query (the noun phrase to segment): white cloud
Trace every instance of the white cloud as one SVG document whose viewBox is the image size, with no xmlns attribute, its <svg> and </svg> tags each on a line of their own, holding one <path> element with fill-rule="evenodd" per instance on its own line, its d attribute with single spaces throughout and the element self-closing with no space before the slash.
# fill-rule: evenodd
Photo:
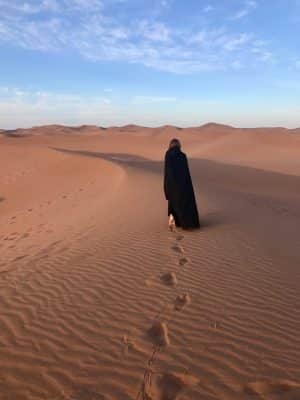
<svg viewBox="0 0 300 400">
<path fill-rule="evenodd" d="M 189 27 L 178 29 L 165 23 L 158 18 L 124 19 L 120 16 L 107 12 L 113 1 L 116 5 L 118 0 L 63 0 L 59 2 L 55 0 L 44 0 L 37 5 L 36 1 L 29 0 L 25 3 L 21 3 L 15 0 L 0 0 L 3 12 L 0 17 L 0 42 L 8 43 L 27 49 L 42 51 L 65 52 L 66 50 L 75 51 L 87 59 L 99 62 L 112 61 L 141 64 L 148 67 L 175 73 L 187 74 L 235 68 L 235 60 L 239 59 L 241 65 L 253 66 L 257 60 L 268 61 L 270 55 L 265 45 L 264 52 L 251 50 L 262 39 L 246 32 L 233 32 L 230 27 L 218 29 L 213 27 L 197 31 L 193 28 Z M 249 9 L 255 7 L 256 3 L 249 0 L 246 4 Z M 41 16 L 36 14 L 45 11 Z"/>
<path fill-rule="evenodd" d="M 256 8 L 257 8 L 257 2 L 253 0 L 248 0 L 244 2 L 244 7 L 235 13 L 230 19 L 237 20 L 241 19 L 247 16 L 250 12 Z"/>
<path fill-rule="evenodd" d="M 214 7 L 210 5 L 208 5 L 203 8 L 203 12 L 208 13 L 214 10 Z"/>
<path fill-rule="evenodd" d="M 138 30 L 139 32 L 143 37 L 152 41 L 165 42 L 170 40 L 170 32 L 169 30 L 164 24 L 160 23 L 149 23 L 149 21 L 142 21 L 139 25 Z"/>
<path fill-rule="evenodd" d="M 105 97 L 98 96 L 80 95 L 72 93 L 54 93 L 46 91 L 36 91 L 20 88 L 0 87 L 0 128 L 7 129 L 14 129 L 20 127 L 29 127 L 38 125 L 55 124 L 74 125 L 91 124 L 101 126 L 122 125 L 133 123 L 148 126 L 155 126 L 167 124 L 172 124 L 183 126 L 201 125 L 203 123 L 211 121 L 232 124 L 237 126 L 282 125 L 293 127 L 299 126 L 299 107 L 287 104 L 283 107 L 280 98 L 277 103 L 271 102 L 266 108 L 262 107 L 262 103 L 256 100 L 249 106 L 242 103 L 237 104 L 224 99 L 214 98 L 206 99 L 201 97 L 194 100 L 185 100 L 174 97 L 165 96 L 137 96 L 129 99 L 121 104 L 114 103 Z M 300 81 L 277 82 L 277 86 L 285 87 L 289 93 L 290 90 L 299 91 Z"/>
<path fill-rule="evenodd" d="M 254 47 L 251 51 L 255 54 L 257 55 L 258 59 L 265 62 L 270 61 L 274 62 L 274 56 L 272 52 L 261 48 Z"/>
<path fill-rule="evenodd" d="M 227 40 L 224 44 L 224 49 L 228 51 L 233 51 L 239 48 L 244 45 L 250 41 L 252 37 L 250 34 L 243 33 L 241 34 L 235 38 Z"/>
<path fill-rule="evenodd" d="M 93 12 L 101 10 L 103 7 L 103 2 L 100 0 L 65 0 L 65 4 L 69 7 L 71 8 L 80 10 L 81 12 L 84 11 L 86 12 L 93 11 Z"/>
<path fill-rule="evenodd" d="M 161 0 L 161 3 L 160 3 L 163 8 L 167 8 L 170 7 L 171 0 Z"/>
<path fill-rule="evenodd" d="M 30 0 L 23 2 L 3 0 L 0 0 L 0 5 L 1 11 L 4 16 L 11 16 L 10 13 L 14 13 L 14 17 L 17 17 L 19 15 L 32 15 L 47 11 L 50 12 L 56 12 L 61 9 L 59 4 L 57 0 L 43 0 L 37 3 L 36 1 Z"/>
<path fill-rule="evenodd" d="M 56 123 L 67 124 L 80 124 L 87 120 L 91 123 L 101 122 L 101 118 L 105 119 L 110 118 L 117 112 L 117 108 L 107 97 L 97 96 L 86 96 L 70 93 L 57 93 L 45 91 L 32 91 L 18 88 L 0 87 L 0 126 L 7 129 L 14 128 L 17 120 L 18 126 L 30 126 L 42 124 Z M 10 117 L 14 114 L 14 120 Z"/>
</svg>

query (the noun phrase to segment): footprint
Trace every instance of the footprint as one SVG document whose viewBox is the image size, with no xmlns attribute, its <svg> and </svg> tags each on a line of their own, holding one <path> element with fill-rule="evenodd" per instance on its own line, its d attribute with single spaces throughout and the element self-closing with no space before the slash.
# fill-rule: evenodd
<svg viewBox="0 0 300 400">
<path fill-rule="evenodd" d="M 189 295 L 190 294 L 184 293 L 186 294 L 179 295 L 176 297 L 174 305 L 174 309 L 178 311 L 181 311 L 183 308 L 191 303 L 191 299 Z"/>
<path fill-rule="evenodd" d="M 175 244 L 177 245 L 172 246 L 172 250 L 174 250 L 176 252 L 181 254 L 184 253 L 184 248 L 183 250 L 182 246 Z"/>
<path fill-rule="evenodd" d="M 164 322 L 159 321 L 155 321 L 152 326 L 149 330 L 148 332 L 150 337 L 155 345 L 165 347 L 169 345 L 170 341 L 168 331 L 168 327 L 166 323 Z"/>
<path fill-rule="evenodd" d="M 187 374 L 173 373 L 166 373 L 160 376 L 156 376 L 153 380 L 152 384 L 147 390 L 147 399 L 168 400 L 174 400 L 178 399 L 182 392 L 190 387 L 196 385 L 199 380 L 192 376 Z"/>
<path fill-rule="evenodd" d="M 145 285 L 148 287 L 152 287 L 153 285 L 153 279 L 151 278 L 145 280 Z"/>
<path fill-rule="evenodd" d="M 184 266 L 187 262 L 188 264 L 189 259 L 185 257 L 183 257 L 179 259 L 179 265 L 182 266 Z"/>
<path fill-rule="evenodd" d="M 182 235 L 178 235 L 176 238 L 177 241 L 182 241 L 184 238 L 184 236 Z"/>
<path fill-rule="evenodd" d="M 125 347 L 125 352 L 126 354 L 133 351 L 144 354 L 146 354 L 145 350 L 137 344 L 136 340 L 132 339 L 130 336 L 126 335 L 123 336 L 123 340 Z"/>
<path fill-rule="evenodd" d="M 169 286 L 176 286 L 178 283 L 178 281 L 175 273 L 173 272 L 167 272 L 161 276 L 161 281 L 165 284 Z"/>
</svg>

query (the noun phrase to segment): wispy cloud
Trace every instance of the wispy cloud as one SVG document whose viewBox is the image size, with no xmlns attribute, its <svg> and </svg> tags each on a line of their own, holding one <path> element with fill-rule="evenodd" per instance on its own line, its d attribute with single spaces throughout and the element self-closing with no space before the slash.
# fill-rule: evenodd
<svg viewBox="0 0 300 400">
<path fill-rule="evenodd" d="M 253 0 L 246 0 L 243 7 L 234 14 L 231 18 L 233 20 L 237 20 L 241 19 L 245 17 L 252 11 L 256 8 L 257 8 L 257 2 Z"/>
<path fill-rule="evenodd" d="M 105 96 L 87 96 L 71 93 L 59 93 L 44 91 L 34 91 L 20 88 L 0 87 L 0 126 L 6 128 L 15 128 L 15 123 L 11 115 L 17 116 L 18 126 L 30 126 L 42 124 L 56 123 L 69 124 L 79 124 L 83 121 L 88 121 L 91 123 L 100 123 L 112 118 L 118 111 L 118 107 L 112 103 L 110 99 Z"/>
<path fill-rule="evenodd" d="M 235 38 L 227 40 L 224 44 L 224 49 L 228 51 L 234 51 L 239 48 L 250 42 L 252 38 L 252 34 L 242 33 Z"/>
<path fill-rule="evenodd" d="M 141 36 L 152 41 L 165 42 L 169 41 L 170 39 L 170 30 L 162 23 L 150 23 L 149 21 L 145 20 L 138 24 L 138 30 Z"/>
<path fill-rule="evenodd" d="M 258 51 L 253 51 L 255 41 L 261 39 L 252 33 L 232 31 L 230 25 L 221 29 L 208 28 L 197 31 L 196 28 L 188 27 L 179 29 L 159 19 L 143 18 L 123 21 L 121 17 L 109 12 L 111 5 L 121 0 L 63 0 L 59 2 L 55 0 L 44 0 L 37 5 L 36 0 L 29 0 L 25 3 L 14 0 L 0 0 L 1 13 L 0 20 L 0 42 L 10 43 L 28 49 L 43 51 L 76 51 L 82 56 L 90 60 L 103 62 L 108 61 L 125 62 L 131 64 L 142 64 L 148 67 L 175 73 L 187 74 L 233 68 L 235 60 L 241 60 L 240 66 L 254 64 L 258 61 L 267 61 L 269 56 L 266 48 L 264 54 Z M 245 5 L 247 11 L 256 7 L 256 2 L 248 0 Z M 159 3 L 161 7 L 170 6 L 170 1 Z M 210 11 L 212 6 L 206 5 L 206 12 Z"/>
<path fill-rule="evenodd" d="M 210 4 L 206 5 L 203 9 L 203 12 L 206 13 L 208 13 L 214 10 L 214 7 L 211 5 Z"/>
<path fill-rule="evenodd" d="M 38 125 L 55 124 L 74 125 L 91 124 L 100 126 L 123 125 L 130 123 L 134 123 L 146 126 L 155 126 L 167 124 L 173 124 L 181 126 L 199 125 L 212 120 L 216 122 L 232 124 L 239 126 L 276 125 L 283 125 L 293 127 L 299 126 L 299 106 L 287 103 L 283 105 L 279 98 L 276 103 L 272 102 L 265 109 L 257 98 L 250 108 L 248 103 L 245 108 L 242 103 L 231 103 L 228 99 L 212 98 L 182 99 L 178 97 L 156 95 L 144 95 L 129 97 L 125 101 L 115 102 L 105 96 L 83 95 L 75 93 L 57 93 L 41 90 L 30 90 L 22 88 L 0 87 L 0 128 L 7 129 L 14 129 L 18 127 L 29 127 Z M 275 86 L 286 89 L 286 93 L 299 93 L 300 80 L 278 81 Z M 199 108 L 202 112 L 199 115 Z"/>
</svg>

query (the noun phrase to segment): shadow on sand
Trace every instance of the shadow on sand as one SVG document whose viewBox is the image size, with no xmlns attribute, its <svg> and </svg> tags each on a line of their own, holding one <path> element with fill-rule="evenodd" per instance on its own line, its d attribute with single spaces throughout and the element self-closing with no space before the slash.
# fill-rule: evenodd
<svg viewBox="0 0 300 400">
<path fill-rule="evenodd" d="M 164 165 L 163 161 L 158 161 L 147 159 L 147 158 L 135 155 L 123 153 L 108 153 L 96 152 L 85 150 L 76 150 L 53 147 L 49 147 L 53 150 L 69 154 L 80 155 L 86 157 L 93 157 L 103 159 L 109 161 L 131 168 L 139 169 L 157 174 L 163 179 L 163 169 Z M 201 216 L 201 205 L 200 208 L 200 221 L 201 227 L 207 229 L 226 224 L 229 222 L 229 216 L 218 211 L 206 214 Z M 191 160 L 191 164 L 200 163 L 202 171 L 207 171 L 211 162 L 206 160 Z M 194 180 L 195 187 L 200 193 L 201 188 L 199 188 L 199 180 L 196 176 Z M 206 192 L 209 186 L 206 183 Z"/>
<path fill-rule="evenodd" d="M 227 225 L 231 220 L 229 216 L 228 215 L 221 212 L 215 212 L 209 213 L 202 215 L 201 212 L 201 205 L 200 207 L 200 228 L 210 229 L 221 225 Z"/>
<path fill-rule="evenodd" d="M 158 161 L 147 159 L 147 158 L 135 155 L 123 153 L 106 153 L 96 152 L 84 150 L 74 150 L 62 148 L 50 147 L 53 150 L 69 154 L 79 155 L 89 157 L 99 158 L 116 163 L 122 165 L 141 169 L 156 173 L 162 173 L 163 167 L 163 161 Z"/>
</svg>

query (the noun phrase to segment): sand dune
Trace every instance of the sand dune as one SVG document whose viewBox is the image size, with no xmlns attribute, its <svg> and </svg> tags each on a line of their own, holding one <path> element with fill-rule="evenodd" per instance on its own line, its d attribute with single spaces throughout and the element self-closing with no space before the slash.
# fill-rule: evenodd
<svg viewBox="0 0 300 400">
<path fill-rule="evenodd" d="M 0 153 L 0 398 L 7 400 L 132 400 L 136 399 L 169 400 L 214 400 L 295 400 L 300 398 L 300 317 L 299 274 L 300 256 L 298 241 L 300 222 L 300 136 L 283 128 L 248 130 L 210 124 L 200 128 L 179 129 L 171 126 L 145 129 L 131 125 L 126 127 L 105 129 L 84 127 L 67 130 L 56 127 L 35 128 L 35 135 L 1 136 Z M 203 228 L 197 232 L 167 231 L 166 226 L 166 206 L 162 191 L 163 155 L 169 139 L 174 136 L 181 138 L 187 154 L 192 156 L 190 163 Z"/>
</svg>

